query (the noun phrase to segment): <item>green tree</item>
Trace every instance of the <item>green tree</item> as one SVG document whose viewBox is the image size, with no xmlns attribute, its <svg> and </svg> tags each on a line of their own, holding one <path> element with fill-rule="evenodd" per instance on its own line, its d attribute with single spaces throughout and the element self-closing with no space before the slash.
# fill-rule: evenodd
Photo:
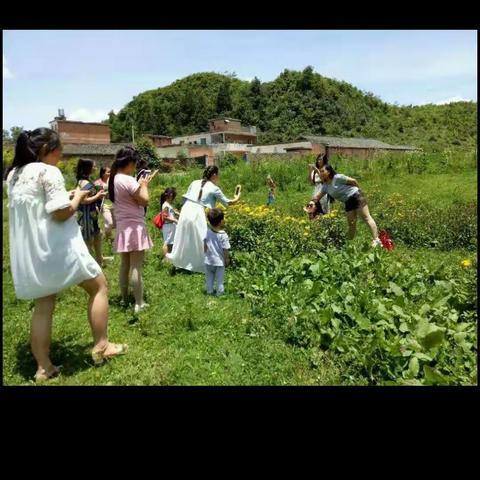
<svg viewBox="0 0 480 480">
<path fill-rule="evenodd" d="M 23 127 L 16 126 L 12 126 L 10 130 L 10 135 L 12 143 L 14 143 L 15 144 L 20 134 L 24 129 Z"/>
<path fill-rule="evenodd" d="M 227 115 L 231 112 L 232 108 L 231 89 L 230 80 L 226 79 L 220 86 L 217 97 L 216 106 L 216 113 L 220 115 Z"/>
<path fill-rule="evenodd" d="M 156 147 L 150 139 L 145 137 L 141 137 L 135 142 L 134 146 L 138 151 L 142 160 L 145 160 L 150 168 L 159 168 L 161 162 L 156 150 Z"/>
</svg>

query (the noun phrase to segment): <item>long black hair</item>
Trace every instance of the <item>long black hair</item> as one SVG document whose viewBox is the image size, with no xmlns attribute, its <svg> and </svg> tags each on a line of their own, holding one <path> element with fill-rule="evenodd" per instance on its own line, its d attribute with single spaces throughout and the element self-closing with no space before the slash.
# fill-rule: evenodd
<svg viewBox="0 0 480 480">
<path fill-rule="evenodd" d="M 315 163 L 315 167 L 319 170 L 324 166 L 328 164 L 328 157 L 327 153 L 320 153 L 316 158 Z M 312 183 L 314 183 L 315 175 L 315 170 L 312 170 L 311 175 L 311 179 Z M 318 164 L 322 164 L 321 166 Z"/>
<path fill-rule="evenodd" d="M 313 218 L 317 217 L 318 215 L 322 215 L 326 212 L 324 212 L 322 207 L 320 201 L 315 199 L 312 199 L 309 203 L 309 204 L 312 203 L 315 205 L 315 213 L 313 216 Z"/>
<path fill-rule="evenodd" d="M 109 178 L 108 187 L 109 197 L 112 202 L 114 202 L 114 180 L 119 168 L 123 168 L 132 163 L 137 164 L 138 160 L 140 159 L 140 155 L 138 151 L 132 147 L 126 146 L 117 151 L 114 161 L 111 167 L 111 173 Z"/>
<path fill-rule="evenodd" d="M 321 154 L 317 155 L 315 163 L 315 166 L 319 169 L 325 165 L 328 164 L 328 157 L 326 153 L 319 153 Z M 321 166 L 318 164 L 322 163 L 322 165 Z"/>
<path fill-rule="evenodd" d="M 32 131 L 22 131 L 18 137 L 15 147 L 15 152 L 13 161 L 11 165 L 7 170 L 5 174 L 5 179 L 13 168 L 18 169 L 28 164 L 40 161 L 43 156 L 61 147 L 60 137 L 56 131 L 46 128 L 38 128 Z"/>
<path fill-rule="evenodd" d="M 90 175 L 91 175 L 94 165 L 94 161 L 90 159 L 79 158 L 78 163 L 77 162 L 76 177 L 77 181 L 84 180 L 88 180 Z"/>
<path fill-rule="evenodd" d="M 337 173 L 331 165 L 327 164 L 323 167 L 329 174 L 329 177 L 332 178 L 337 174 Z"/>
<path fill-rule="evenodd" d="M 166 200 L 168 196 L 172 195 L 172 200 L 175 199 L 176 195 L 176 189 L 173 187 L 169 187 L 165 189 L 165 191 L 161 194 L 160 201 L 160 209 L 162 209 L 163 205 Z"/>
<path fill-rule="evenodd" d="M 204 171 L 201 186 L 201 188 L 197 199 L 199 202 L 202 196 L 204 186 L 207 181 L 210 180 L 213 175 L 218 174 L 219 170 L 217 166 L 213 165 L 214 166 L 208 166 Z"/>
</svg>

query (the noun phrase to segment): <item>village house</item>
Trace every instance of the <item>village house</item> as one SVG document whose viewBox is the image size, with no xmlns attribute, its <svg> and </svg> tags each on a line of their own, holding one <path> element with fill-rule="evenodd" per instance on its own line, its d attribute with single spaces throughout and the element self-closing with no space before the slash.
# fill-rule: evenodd
<svg viewBox="0 0 480 480">
<path fill-rule="evenodd" d="M 270 155 L 281 157 L 325 153 L 330 156 L 337 155 L 359 158 L 367 158 L 379 153 L 416 151 L 416 147 L 393 145 L 374 139 L 310 135 L 302 135 L 293 142 L 265 145 L 257 145 L 257 131 L 255 126 L 243 126 L 240 120 L 227 117 L 221 117 L 208 120 L 209 131 L 194 134 L 172 137 L 164 135 L 145 134 L 156 147 L 159 158 L 169 162 L 181 157 L 190 159 L 203 166 L 211 165 L 228 153 L 243 159 L 261 159 Z M 76 157 L 90 158 L 102 165 L 110 165 L 117 151 L 128 143 L 111 143 L 110 126 L 102 123 L 71 121 L 66 119 L 62 109 L 51 123 L 51 128 L 58 132 L 64 147 L 63 152 L 65 159 Z"/>
<path fill-rule="evenodd" d="M 59 109 L 58 114 L 50 124 L 51 128 L 59 134 L 63 147 L 63 156 L 65 160 L 82 157 L 94 160 L 100 165 L 110 165 L 114 158 L 117 151 L 127 143 L 111 143 L 111 135 L 110 126 L 102 123 L 74 121 L 66 119 L 63 109 Z"/>
</svg>

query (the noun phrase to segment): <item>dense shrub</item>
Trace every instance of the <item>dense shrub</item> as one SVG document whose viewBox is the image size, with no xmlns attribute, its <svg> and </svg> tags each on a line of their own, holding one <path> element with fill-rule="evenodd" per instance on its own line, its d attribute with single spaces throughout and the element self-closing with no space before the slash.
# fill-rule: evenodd
<svg viewBox="0 0 480 480">
<path fill-rule="evenodd" d="M 236 256 L 236 268 L 232 284 L 240 295 L 250 301 L 253 313 L 260 319 L 264 317 L 274 319 L 276 327 L 286 341 L 300 347 L 312 347 L 334 352 L 343 364 L 345 379 L 364 378 L 369 384 L 476 384 L 476 278 L 474 266 L 453 265 L 434 270 L 417 263 L 395 261 L 386 251 L 369 249 L 361 250 L 351 246 L 343 250 L 329 248 L 294 257 L 253 251 Z"/>
</svg>

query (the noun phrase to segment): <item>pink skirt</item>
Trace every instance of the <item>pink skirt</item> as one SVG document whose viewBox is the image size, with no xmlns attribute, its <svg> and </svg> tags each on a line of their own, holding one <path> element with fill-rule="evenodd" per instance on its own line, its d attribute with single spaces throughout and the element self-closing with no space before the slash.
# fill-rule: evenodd
<svg viewBox="0 0 480 480">
<path fill-rule="evenodd" d="M 144 223 L 130 222 L 122 223 L 117 220 L 115 242 L 114 248 L 117 253 L 126 252 L 141 251 L 150 249 L 153 245 Z"/>
</svg>

